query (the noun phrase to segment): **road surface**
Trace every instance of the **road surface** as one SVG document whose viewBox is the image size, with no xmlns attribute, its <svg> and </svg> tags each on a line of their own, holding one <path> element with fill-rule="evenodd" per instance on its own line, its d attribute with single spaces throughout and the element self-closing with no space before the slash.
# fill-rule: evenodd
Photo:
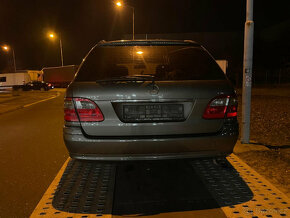
<svg viewBox="0 0 290 218">
<path fill-rule="evenodd" d="M 0 200 L 0 217 L 28 217 L 51 182 L 68 156 L 65 146 L 62 140 L 63 110 L 63 91 L 61 95 L 54 99 L 36 104 L 26 108 L 0 115 Z"/>
</svg>

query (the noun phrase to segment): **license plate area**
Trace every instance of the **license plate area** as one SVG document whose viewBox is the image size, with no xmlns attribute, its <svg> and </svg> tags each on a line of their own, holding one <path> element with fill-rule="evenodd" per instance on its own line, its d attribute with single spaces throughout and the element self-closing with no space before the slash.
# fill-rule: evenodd
<svg viewBox="0 0 290 218">
<path fill-rule="evenodd" d="M 123 105 L 123 114 L 122 118 L 123 122 L 174 122 L 183 121 L 185 120 L 184 111 L 184 105 L 182 104 L 170 104 L 162 103 L 164 104 L 157 103 L 153 103 L 155 104 L 129 104 Z"/>
</svg>

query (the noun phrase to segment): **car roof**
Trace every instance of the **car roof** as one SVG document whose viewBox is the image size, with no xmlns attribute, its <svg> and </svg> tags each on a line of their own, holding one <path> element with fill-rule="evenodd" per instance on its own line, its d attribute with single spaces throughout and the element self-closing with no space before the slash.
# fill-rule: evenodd
<svg viewBox="0 0 290 218">
<path fill-rule="evenodd" d="M 168 45 L 169 46 L 176 45 L 191 46 L 195 46 L 199 47 L 200 45 L 197 43 L 191 40 L 175 40 L 157 39 L 151 39 L 143 40 L 123 40 L 109 41 L 105 41 L 103 40 L 98 43 L 98 46 L 152 46 L 164 46 Z"/>
</svg>

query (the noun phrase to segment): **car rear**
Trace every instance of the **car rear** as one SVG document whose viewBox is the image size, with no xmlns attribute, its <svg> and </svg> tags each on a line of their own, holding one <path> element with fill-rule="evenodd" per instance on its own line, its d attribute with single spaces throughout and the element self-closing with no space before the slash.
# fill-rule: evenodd
<svg viewBox="0 0 290 218">
<path fill-rule="evenodd" d="M 232 151 L 238 136 L 237 109 L 237 102 L 234 90 L 225 75 L 207 51 L 199 45 L 190 41 L 143 40 L 145 41 L 125 41 L 103 42 L 96 45 L 89 53 L 83 61 L 74 80 L 67 89 L 64 105 L 65 118 L 64 135 L 64 140 L 71 157 L 81 159 L 104 160 L 143 160 L 196 157 L 221 156 L 229 155 Z"/>
</svg>

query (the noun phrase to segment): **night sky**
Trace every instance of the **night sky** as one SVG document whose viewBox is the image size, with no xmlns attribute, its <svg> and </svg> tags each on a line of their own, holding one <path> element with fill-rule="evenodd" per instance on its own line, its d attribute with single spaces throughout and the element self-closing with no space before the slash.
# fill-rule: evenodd
<svg viewBox="0 0 290 218">
<path fill-rule="evenodd" d="M 69 0 L 0 0 L 0 45 L 9 44 L 14 48 L 16 57 L 17 69 L 42 69 L 42 67 L 60 65 L 59 45 L 57 41 L 53 42 L 48 39 L 47 33 L 50 29 L 61 34 L 63 44 L 65 65 L 72 64 L 79 64 L 82 58 L 94 44 L 101 40 L 121 39 L 124 34 L 130 34 L 132 30 L 132 12 L 129 8 L 117 9 L 112 0 Z M 126 3 L 135 7 L 135 33 L 144 34 L 206 32 L 228 32 L 244 30 L 246 0 L 180 0 L 176 1 L 170 0 L 127 0 Z M 256 0 L 254 11 L 255 31 L 261 30 L 286 21 L 290 19 L 288 0 L 272 1 Z M 6 68 L 10 57 L 1 50 L 0 55 L 0 71 Z"/>
</svg>

